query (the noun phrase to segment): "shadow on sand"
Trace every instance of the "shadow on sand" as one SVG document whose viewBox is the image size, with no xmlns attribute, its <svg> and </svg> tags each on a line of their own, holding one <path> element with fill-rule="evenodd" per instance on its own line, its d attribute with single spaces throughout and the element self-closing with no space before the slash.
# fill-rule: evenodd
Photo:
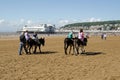
<svg viewBox="0 0 120 80">
<path fill-rule="evenodd" d="M 87 55 L 94 55 L 105 54 L 102 52 L 85 52 L 80 54 Z"/>
<path fill-rule="evenodd" d="M 38 52 L 37 52 L 33 54 L 54 54 L 58 52 L 56 51 L 43 51 L 45 52 L 40 52 L 42 53 Z"/>
</svg>

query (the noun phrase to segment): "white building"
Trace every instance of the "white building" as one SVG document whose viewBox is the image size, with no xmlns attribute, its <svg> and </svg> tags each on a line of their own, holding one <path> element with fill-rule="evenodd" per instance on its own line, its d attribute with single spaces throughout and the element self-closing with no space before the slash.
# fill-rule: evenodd
<svg viewBox="0 0 120 80">
<path fill-rule="evenodd" d="M 49 24 L 41 24 L 32 26 L 25 25 L 22 30 L 23 31 L 29 30 L 27 31 L 31 32 L 54 32 L 55 30 L 55 25 Z"/>
</svg>

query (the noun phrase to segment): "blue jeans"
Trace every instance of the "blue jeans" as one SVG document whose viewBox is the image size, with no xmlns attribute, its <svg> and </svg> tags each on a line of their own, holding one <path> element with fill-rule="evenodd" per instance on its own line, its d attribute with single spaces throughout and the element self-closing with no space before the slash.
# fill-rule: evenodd
<svg viewBox="0 0 120 80">
<path fill-rule="evenodd" d="M 27 55 L 27 52 L 28 54 L 26 47 L 26 45 L 22 42 L 20 42 L 18 53 L 20 56 L 23 48 L 24 48 L 24 49 Z"/>
</svg>

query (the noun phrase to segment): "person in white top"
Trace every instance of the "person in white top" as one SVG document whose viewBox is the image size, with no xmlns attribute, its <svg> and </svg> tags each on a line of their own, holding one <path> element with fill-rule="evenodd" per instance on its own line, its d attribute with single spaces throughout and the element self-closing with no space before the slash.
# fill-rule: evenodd
<svg viewBox="0 0 120 80">
<path fill-rule="evenodd" d="M 84 39 L 84 34 L 83 29 L 80 29 L 80 32 L 78 34 L 78 40 L 79 38 L 82 42 Z"/>
<path fill-rule="evenodd" d="M 30 39 L 30 35 L 28 34 L 28 30 L 25 31 L 25 36 L 26 42 L 29 42 Z"/>
<path fill-rule="evenodd" d="M 104 35 L 103 35 L 105 40 L 106 40 L 107 34 L 105 32 Z"/>
</svg>

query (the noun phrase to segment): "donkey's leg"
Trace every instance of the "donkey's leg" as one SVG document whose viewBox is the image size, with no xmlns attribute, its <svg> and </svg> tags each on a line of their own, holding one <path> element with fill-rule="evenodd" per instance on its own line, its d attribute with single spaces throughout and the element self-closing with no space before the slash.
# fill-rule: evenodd
<svg viewBox="0 0 120 80">
<path fill-rule="evenodd" d="M 65 42 L 64 45 L 64 51 L 67 56 L 67 50 L 68 46 Z"/>
<path fill-rule="evenodd" d="M 29 52 L 31 55 L 31 50 L 32 46 L 27 47 L 29 48 Z"/>
<path fill-rule="evenodd" d="M 77 54 L 79 54 L 79 46 L 77 44 L 76 51 L 77 49 Z"/>
<path fill-rule="evenodd" d="M 34 52 L 32 53 L 36 53 L 37 46 L 35 44 Z"/>
<path fill-rule="evenodd" d="M 75 43 L 73 46 L 73 54 L 76 55 L 77 55 L 77 47 Z"/>
<path fill-rule="evenodd" d="M 25 45 L 26 49 L 29 50 L 30 46 L 28 43 L 28 41 Z M 28 52 L 29 52 L 29 51 L 28 50 Z"/>
<path fill-rule="evenodd" d="M 81 53 L 82 55 L 85 51 L 84 46 L 81 46 Z"/>
<path fill-rule="evenodd" d="M 73 46 L 73 54 L 76 54 L 76 49 L 74 45 Z"/>
<path fill-rule="evenodd" d="M 74 49 L 75 55 L 79 54 L 79 47 L 77 42 L 75 42 L 73 46 L 74 46 Z"/>
<path fill-rule="evenodd" d="M 41 54 L 41 45 L 39 45 L 39 51 Z"/>
<path fill-rule="evenodd" d="M 85 46 L 83 46 L 83 54 L 85 51 Z"/>
<path fill-rule="evenodd" d="M 69 55 L 71 52 L 72 44 L 71 46 L 70 44 Z"/>
</svg>

